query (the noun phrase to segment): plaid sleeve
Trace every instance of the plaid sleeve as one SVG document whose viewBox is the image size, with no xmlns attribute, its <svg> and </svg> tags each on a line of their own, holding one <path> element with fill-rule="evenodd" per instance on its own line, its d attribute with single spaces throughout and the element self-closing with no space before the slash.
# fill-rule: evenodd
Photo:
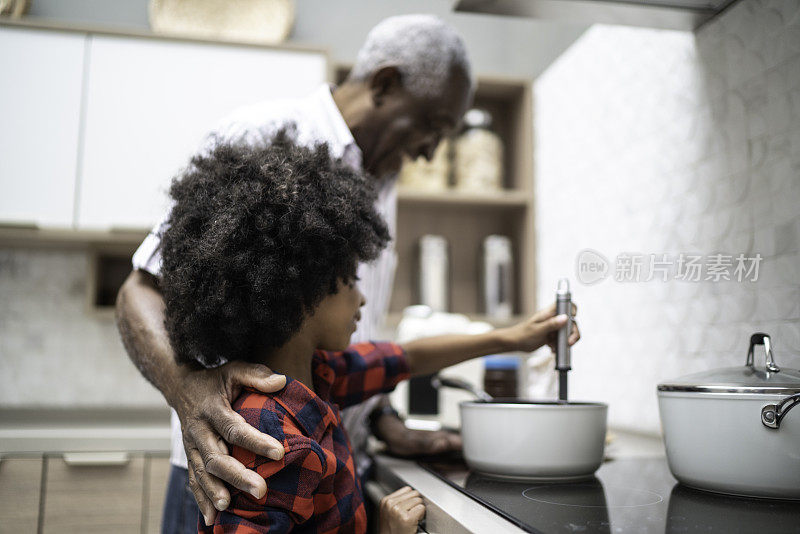
<svg viewBox="0 0 800 534">
<path fill-rule="evenodd" d="M 352 345 L 342 352 L 325 352 L 328 365 L 333 369 L 335 376 L 331 390 L 331 399 L 343 408 L 358 404 L 375 395 L 392 391 L 399 382 L 410 377 L 410 372 L 405 351 L 401 346 L 387 342 L 367 342 Z"/>
<path fill-rule="evenodd" d="M 247 493 L 229 486 L 231 501 L 226 511 L 219 512 L 213 528 L 204 526 L 202 518 L 198 520 L 199 531 L 206 533 L 289 533 L 311 518 L 314 511 L 313 499 L 324 473 L 325 453 L 318 443 L 300 433 L 290 418 L 283 416 L 272 397 L 247 389 L 233 404 L 234 409 L 251 425 L 282 442 L 286 452 L 283 458 L 277 461 L 257 455 L 239 446 L 231 446 L 231 455 L 247 468 L 256 472 L 266 481 L 267 491 L 260 500 Z"/>
<path fill-rule="evenodd" d="M 323 464 L 320 456 L 321 452 L 310 446 L 291 446 L 282 460 L 276 461 L 254 455 L 255 471 L 265 479 L 267 484 L 267 493 L 260 499 L 255 499 L 252 495 L 235 489 L 231 490 L 231 501 L 227 510 L 219 512 L 213 528 L 204 526 L 200 518 L 200 532 L 227 533 L 288 533 L 311 518 L 314 512 L 313 496 L 323 475 Z"/>
</svg>

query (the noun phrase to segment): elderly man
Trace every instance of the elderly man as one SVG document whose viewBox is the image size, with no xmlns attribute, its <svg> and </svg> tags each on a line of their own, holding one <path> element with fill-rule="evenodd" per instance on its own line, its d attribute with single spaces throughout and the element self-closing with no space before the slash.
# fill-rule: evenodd
<svg viewBox="0 0 800 534">
<path fill-rule="evenodd" d="M 395 235 L 396 191 L 393 175 L 400 167 L 403 155 L 430 158 L 442 137 L 455 127 L 472 99 L 472 78 L 463 42 L 454 30 L 434 16 L 411 15 L 385 19 L 370 32 L 345 83 L 336 88 L 325 86 L 306 98 L 265 102 L 236 111 L 208 136 L 201 152 L 221 142 L 234 140 L 254 142 L 270 137 L 277 130 L 291 124 L 298 142 L 310 145 L 326 141 L 333 156 L 356 169 L 364 169 L 380 181 L 378 207 Z M 229 406 L 242 387 L 252 387 L 267 393 L 282 389 L 286 379 L 261 365 L 233 362 L 211 369 L 177 365 L 164 326 L 164 302 L 158 286 L 160 272 L 159 223 L 133 255 L 134 270 L 121 288 L 117 303 L 118 325 L 127 351 L 140 372 L 160 390 L 173 410 L 172 469 L 161 529 L 166 532 L 196 532 L 197 505 L 208 522 L 229 504 L 230 496 L 222 481 L 260 498 L 266 489 L 264 480 L 228 455 L 227 443 L 279 460 L 284 452 L 278 441 L 253 429 Z M 352 409 L 343 416 L 355 450 L 364 447 L 371 426 L 397 454 L 434 453 L 460 447 L 459 438 L 444 432 L 408 431 L 384 398 Z M 359 266 L 360 285 L 368 300 L 353 341 L 369 340 L 387 309 L 396 256 L 390 247 L 376 262 Z"/>
</svg>

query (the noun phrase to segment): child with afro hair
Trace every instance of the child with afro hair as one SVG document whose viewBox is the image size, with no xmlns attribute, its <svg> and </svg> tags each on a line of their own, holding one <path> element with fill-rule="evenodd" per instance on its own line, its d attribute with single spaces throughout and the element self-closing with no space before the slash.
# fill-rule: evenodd
<svg viewBox="0 0 800 534">
<path fill-rule="evenodd" d="M 550 341 L 551 334 L 566 324 L 566 316 L 556 316 L 552 307 L 517 325 L 483 334 L 444 336 L 414 341 L 402 346 L 382 341 L 349 345 L 365 300 L 357 286 L 356 269 L 359 262 L 374 260 L 391 237 L 375 206 L 374 180 L 331 158 L 325 144 L 310 148 L 296 145 L 285 130 L 260 146 L 224 144 L 196 158 L 170 188 L 174 204 L 161 242 L 162 288 L 166 305 L 166 327 L 179 362 L 209 367 L 236 360 L 263 363 L 287 377 L 284 389 L 268 395 L 249 388 L 240 393 L 233 407 L 250 425 L 282 442 L 286 454 L 278 461 L 232 446 L 232 456 L 266 480 L 267 492 L 260 499 L 231 486 L 231 503 L 208 528 L 199 520 L 200 532 L 366 532 L 366 516 L 362 491 L 339 410 L 391 389 L 412 374 L 428 374 L 472 357 L 508 351 L 533 350 Z M 414 532 L 425 510 L 420 494 L 405 487 L 381 501 L 379 532 Z"/>
</svg>

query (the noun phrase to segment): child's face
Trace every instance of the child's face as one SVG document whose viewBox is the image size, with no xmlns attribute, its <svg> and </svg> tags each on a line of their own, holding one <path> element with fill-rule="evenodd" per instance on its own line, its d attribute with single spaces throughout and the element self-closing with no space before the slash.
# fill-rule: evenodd
<svg viewBox="0 0 800 534">
<path fill-rule="evenodd" d="M 344 350 L 350 343 L 351 335 L 355 332 L 357 323 L 361 317 L 360 309 L 366 302 L 365 298 L 357 286 L 355 279 L 347 282 L 340 279 L 337 283 L 337 292 L 325 297 L 314 311 L 312 318 L 316 322 L 321 341 L 317 348 L 328 350 Z"/>
</svg>

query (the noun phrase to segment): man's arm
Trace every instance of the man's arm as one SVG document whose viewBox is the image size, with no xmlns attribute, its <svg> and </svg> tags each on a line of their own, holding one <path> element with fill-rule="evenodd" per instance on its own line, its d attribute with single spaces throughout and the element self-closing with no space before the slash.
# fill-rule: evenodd
<svg viewBox="0 0 800 534">
<path fill-rule="evenodd" d="M 433 455 L 460 450 L 462 446 L 462 440 L 458 433 L 442 430 L 431 431 L 407 428 L 404 422 L 391 407 L 388 397 L 384 397 L 371 416 L 372 421 L 371 428 L 374 436 L 385 443 L 389 452 L 402 457 L 412 457 L 422 455 Z"/>
<path fill-rule="evenodd" d="M 281 459 L 284 452 L 281 444 L 273 438 L 256 430 L 231 408 L 231 404 L 243 387 L 251 387 L 266 393 L 277 391 L 285 386 L 285 376 L 273 374 L 263 365 L 232 362 L 214 369 L 205 369 L 199 366 L 177 365 L 164 324 L 164 302 L 155 278 L 143 271 L 134 270 L 119 290 L 116 306 L 117 324 L 127 353 L 141 374 L 156 387 L 179 416 L 189 467 L 189 483 L 207 523 L 213 521 L 217 510 L 224 510 L 230 502 L 230 495 L 222 480 L 259 498 L 265 494 L 265 480 L 230 456 L 222 440 L 260 455 L 275 459 Z"/>
</svg>

